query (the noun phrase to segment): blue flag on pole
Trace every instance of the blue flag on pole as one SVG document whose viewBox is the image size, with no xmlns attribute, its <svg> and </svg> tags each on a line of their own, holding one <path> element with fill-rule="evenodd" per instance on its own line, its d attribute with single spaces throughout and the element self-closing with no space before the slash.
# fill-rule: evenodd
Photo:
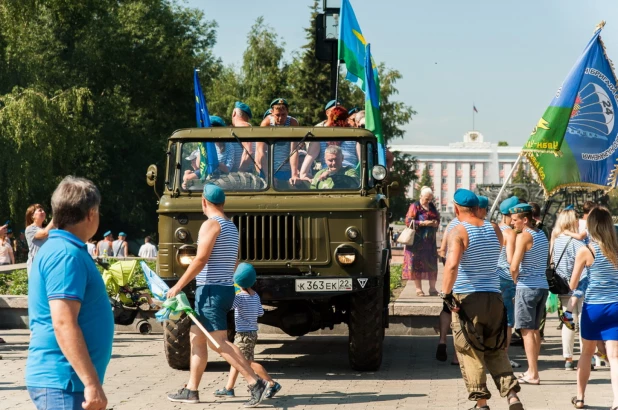
<svg viewBox="0 0 618 410">
<path fill-rule="evenodd" d="M 346 63 L 346 79 L 355 84 L 364 91 L 365 90 L 364 77 L 365 79 L 364 71 L 365 47 L 367 43 L 363 35 L 349 0 L 343 0 L 341 9 L 339 30 L 338 51 L 338 58 Z"/>
<path fill-rule="evenodd" d="M 376 136 L 378 143 L 378 163 L 386 167 L 386 156 L 384 138 L 382 128 L 379 99 L 380 91 L 380 86 L 378 80 L 378 71 L 372 59 L 370 48 L 370 44 L 366 45 L 364 68 L 365 72 L 365 111 L 366 129 L 370 131 Z"/>
<path fill-rule="evenodd" d="M 198 70 L 194 68 L 194 86 L 197 128 L 207 127 L 211 127 L 208 109 L 206 103 L 199 80 L 198 74 Z M 218 160 L 215 143 L 202 143 L 199 148 L 200 154 L 200 172 L 202 181 L 207 175 L 212 174 L 218 167 Z"/>
</svg>

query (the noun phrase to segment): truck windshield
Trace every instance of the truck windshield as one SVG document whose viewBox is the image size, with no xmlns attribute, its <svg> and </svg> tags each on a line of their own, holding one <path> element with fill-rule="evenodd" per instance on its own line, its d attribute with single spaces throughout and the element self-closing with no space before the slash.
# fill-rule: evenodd
<svg viewBox="0 0 618 410">
<path fill-rule="evenodd" d="M 242 143 L 235 141 L 194 142 L 183 143 L 181 151 L 181 188 L 185 191 L 201 191 L 205 184 L 212 183 L 220 186 L 227 191 L 258 191 L 266 189 L 268 185 L 265 174 L 261 165 L 256 166 L 255 162 L 256 154 L 256 145 L 264 143 L 253 141 L 243 140 Z M 268 165 L 268 155 L 267 150 L 260 150 L 264 153 L 262 162 Z"/>
<path fill-rule="evenodd" d="M 280 191 L 301 190 L 359 190 L 361 182 L 361 144 L 355 140 L 330 139 L 313 139 L 300 143 L 296 141 L 279 141 L 274 144 L 273 162 L 274 176 L 273 182 L 275 189 Z M 297 166 L 298 176 L 295 182 L 291 179 L 293 166 Z"/>
</svg>

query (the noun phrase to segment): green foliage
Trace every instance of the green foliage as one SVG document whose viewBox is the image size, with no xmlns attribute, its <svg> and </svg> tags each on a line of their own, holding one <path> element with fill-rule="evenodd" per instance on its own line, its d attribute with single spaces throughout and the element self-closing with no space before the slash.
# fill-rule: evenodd
<svg viewBox="0 0 618 410">
<path fill-rule="evenodd" d="M 498 144 L 498 146 L 509 146 L 508 142 L 506 141 L 499 141 Z"/>
<path fill-rule="evenodd" d="M 525 170 L 524 164 L 520 163 L 518 168 L 512 180 L 512 183 L 517 184 L 522 184 L 526 185 L 535 184 L 531 174 Z M 512 194 L 522 199 L 527 198 L 527 191 L 523 189 L 519 188 L 514 188 Z"/>
<path fill-rule="evenodd" d="M 423 171 L 421 177 L 421 181 L 420 179 L 419 185 L 421 188 L 426 186 L 427 187 L 431 188 L 433 192 L 433 178 L 430 174 L 428 166 L 426 166 Z"/>
<path fill-rule="evenodd" d="M 10 273 L 0 274 L 0 295 L 28 295 L 28 278 L 27 271 L 22 269 Z"/>
<path fill-rule="evenodd" d="M 390 290 L 393 291 L 393 290 L 402 286 L 402 265 L 391 265 L 390 268 Z"/>
<path fill-rule="evenodd" d="M 409 201 L 406 195 L 408 190 L 417 177 L 413 170 L 416 163 L 416 158 L 409 154 L 397 151 L 392 151 L 395 158 L 390 178 L 399 182 L 399 194 L 390 198 L 390 205 L 389 209 L 392 214 L 392 220 L 397 221 L 401 218 L 405 217 L 409 206 Z"/>
</svg>

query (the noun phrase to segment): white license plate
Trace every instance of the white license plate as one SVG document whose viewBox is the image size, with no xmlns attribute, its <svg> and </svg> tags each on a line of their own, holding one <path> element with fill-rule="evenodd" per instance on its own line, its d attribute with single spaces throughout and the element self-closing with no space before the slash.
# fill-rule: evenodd
<svg viewBox="0 0 618 410">
<path fill-rule="evenodd" d="M 295 285 L 296 292 L 313 292 L 346 291 L 352 291 L 352 279 L 296 279 Z"/>
</svg>

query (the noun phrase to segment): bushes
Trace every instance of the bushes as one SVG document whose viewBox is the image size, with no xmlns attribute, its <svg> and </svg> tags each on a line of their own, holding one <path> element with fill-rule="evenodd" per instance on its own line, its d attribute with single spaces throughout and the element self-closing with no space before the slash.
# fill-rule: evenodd
<svg viewBox="0 0 618 410">
<path fill-rule="evenodd" d="M 390 290 L 393 291 L 393 290 L 402 286 L 402 265 L 391 265 L 390 268 Z"/>
</svg>

